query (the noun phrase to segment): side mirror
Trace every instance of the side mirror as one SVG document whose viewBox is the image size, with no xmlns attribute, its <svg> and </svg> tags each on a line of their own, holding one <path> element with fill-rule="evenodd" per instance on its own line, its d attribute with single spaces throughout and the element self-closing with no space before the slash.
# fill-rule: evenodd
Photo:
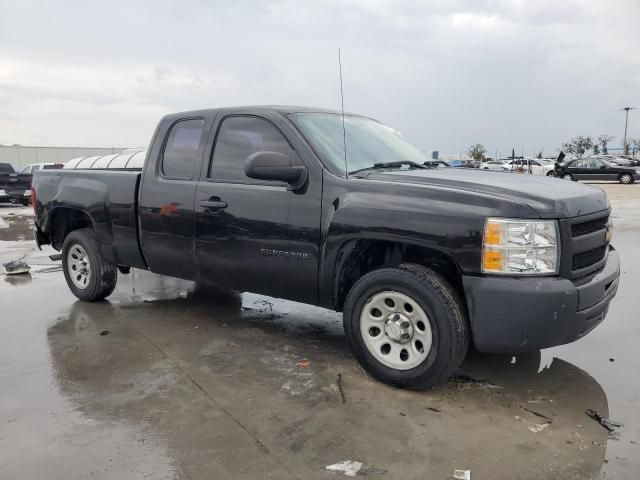
<svg viewBox="0 0 640 480">
<path fill-rule="evenodd" d="M 256 179 L 282 181 L 288 183 L 291 190 L 295 190 L 303 186 L 307 178 L 307 169 L 303 166 L 292 166 L 292 162 L 289 156 L 277 152 L 264 151 L 255 153 L 247 157 L 245 163 L 245 173 L 248 177 Z"/>
</svg>

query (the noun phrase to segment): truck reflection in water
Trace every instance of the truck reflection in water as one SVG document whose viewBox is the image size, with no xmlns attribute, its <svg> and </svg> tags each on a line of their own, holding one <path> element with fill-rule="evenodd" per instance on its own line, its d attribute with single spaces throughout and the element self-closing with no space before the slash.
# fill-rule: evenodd
<svg viewBox="0 0 640 480">
<path fill-rule="evenodd" d="M 357 366 L 346 345 L 339 314 L 318 308 L 251 294 L 240 294 L 137 271 L 133 276 L 124 276 L 110 302 L 74 303 L 69 313 L 48 329 L 48 341 L 58 389 L 78 409 L 95 421 L 129 423 L 167 446 L 179 471 L 188 472 L 194 468 L 194 458 L 209 458 L 225 450 L 224 433 L 211 410 L 223 409 L 250 431 L 259 433 L 260 441 L 286 459 L 295 443 L 290 433 L 301 427 L 314 444 L 327 446 L 327 456 L 340 454 L 355 429 L 366 429 L 369 440 L 358 447 L 364 456 L 374 455 L 382 438 L 400 443 L 411 437 L 416 464 L 403 465 L 406 471 L 424 472 L 424 464 L 418 461 L 425 452 L 443 457 L 477 449 L 478 433 L 482 438 L 482 459 L 505 464 L 504 473 L 524 471 L 535 457 L 542 471 L 588 478 L 600 471 L 606 452 L 607 432 L 583 414 L 588 407 L 608 416 L 607 398 L 602 388 L 589 374 L 558 358 L 540 371 L 540 353 L 513 356 L 470 354 L 457 380 L 428 392 L 399 391 L 371 380 Z M 343 406 L 335 385 L 337 372 L 343 376 L 348 408 Z M 447 428 L 438 432 L 435 444 L 429 433 L 435 422 L 445 422 Z M 411 422 L 400 417 L 391 421 L 388 412 L 402 412 Z M 295 366 L 300 359 L 311 359 L 309 369 Z M 186 443 L 182 432 L 186 432 L 198 442 Z M 320 417 L 327 428 L 315 424 Z M 391 472 L 395 465 L 383 465 Z"/>
</svg>

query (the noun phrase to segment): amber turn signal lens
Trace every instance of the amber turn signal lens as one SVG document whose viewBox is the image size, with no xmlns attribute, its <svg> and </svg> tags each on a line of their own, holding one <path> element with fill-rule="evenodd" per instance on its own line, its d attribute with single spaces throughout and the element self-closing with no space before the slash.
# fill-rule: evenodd
<svg viewBox="0 0 640 480">
<path fill-rule="evenodd" d="M 504 252 L 500 250 L 485 249 L 483 252 L 483 270 L 486 272 L 496 271 L 498 272 L 503 270 L 504 264 Z"/>
<path fill-rule="evenodd" d="M 504 235 L 505 223 L 499 223 L 487 222 L 485 226 L 484 241 L 485 245 L 489 245 L 498 246 L 503 244 L 504 240 Z"/>
</svg>

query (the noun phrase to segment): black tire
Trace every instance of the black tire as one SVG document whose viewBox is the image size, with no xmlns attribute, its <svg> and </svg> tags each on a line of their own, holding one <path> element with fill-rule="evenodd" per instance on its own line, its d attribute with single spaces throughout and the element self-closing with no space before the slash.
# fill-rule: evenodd
<svg viewBox="0 0 640 480">
<path fill-rule="evenodd" d="M 425 389 L 444 382 L 456 371 L 466 356 L 470 340 L 470 331 L 465 309 L 456 292 L 443 277 L 428 268 L 415 264 L 403 264 L 398 267 L 378 269 L 367 274 L 357 281 L 350 291 L 345 302 L 343 317 L 345 333 L 353 354 L 366 371 L 379 381 L 398 387 L 417 390 Z M 425 359 L 416 367 L 409 369 L 392 368 L 379 361 L 368 349 L 360 332 L 360 317 L 362 310 L 375 294 L 390 290 L 408 296 L 421 307 L 428 317 L 432 334 L 432 346 Z"/>
<path fill-rule="evenodd" d="M 555 171 L 552 170 L 550 171 L 546 174 L 546 176 L 551 177 L 555 177 L 556 175 Z"/>
<path fill-rule="evenodd" d="M 633 175 L 629 173 L 624 173 L 620 175 L 619 176 L 618 181 L 622 184 L 630 184 L 634 183 L 635 180 Z"/>
<path fill-rule="evenodd" d="M 62 264 L 65 278 L 70 289 L 75 296 L 81 300 L 92 302 L 102 300 L 111 294 L 115 288 L 117 281 L 117 266 L 105 261 L 100 253 L 96 233 L 91 229 L 75 230 L 68 234 L 64 241 L 62 251 Z M 71 270 L 69 259 L 69 251 L 78 244 L 85 251 L 90 271 L 86 285 L 82 287 L 75 284 L 71 277 L 77 273 Z"/>
</svg>

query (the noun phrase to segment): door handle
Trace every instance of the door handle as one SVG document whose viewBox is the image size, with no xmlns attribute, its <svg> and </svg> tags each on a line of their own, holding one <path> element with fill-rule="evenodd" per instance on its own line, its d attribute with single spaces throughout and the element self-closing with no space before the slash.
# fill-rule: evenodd
<svg viewBox="0 0 640 480">
<path fill-rule="evenodd" d="M 220 197 L 215 196 L 210 198 L 207 200 L 201 200 L 200 205 L 207 211 L 214 212 L 223 209 L 227 208 L 228 204 L 220 199 Z"/>
</svg>

